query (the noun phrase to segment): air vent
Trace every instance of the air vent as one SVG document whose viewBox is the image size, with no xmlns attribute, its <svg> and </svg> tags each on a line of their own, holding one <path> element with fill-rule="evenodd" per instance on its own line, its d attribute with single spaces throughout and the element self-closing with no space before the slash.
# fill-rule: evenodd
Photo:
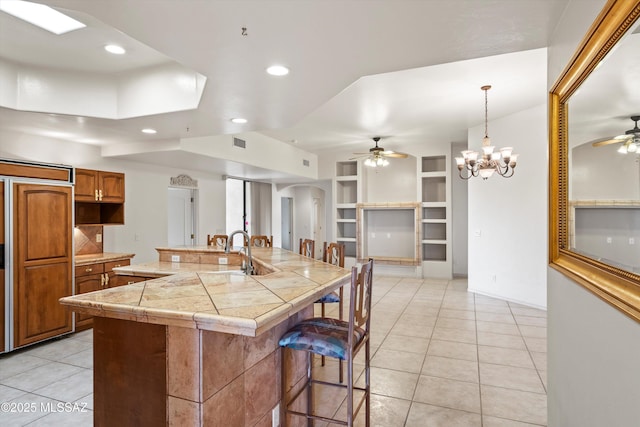
<svg viewBox="0 0 640 427">
<path fill-rule="evenodd" d="M 246 148 L 246 141 L 238 138 L 233 137 L 233 146 L 236 147 L 244 149 Z"/>
<path fill-rule="evenodd" d="M 310 162 L 309 160 L 303 159 L 303 166 L 309 167 L 310 166 Z"/>
</svg>

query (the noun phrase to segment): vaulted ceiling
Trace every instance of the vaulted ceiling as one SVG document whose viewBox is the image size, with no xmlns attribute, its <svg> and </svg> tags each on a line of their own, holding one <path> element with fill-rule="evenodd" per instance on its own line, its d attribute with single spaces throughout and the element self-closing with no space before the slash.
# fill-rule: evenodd
<svg viewBox="0 0 640 427">
<path fill-rule="evenodd" d="M 490 83 L 490 116 L 496 118 L 546 102 L 546 45 L 568 0 L 369 0 L 173 0 L 47 0 L 41 1 L 87 24 L 87 28 L 56 36 L 0 12 L 0 58 L 3 75 L 19 76 L 14 94 L 0 96 L 2 128 L 27 133 L 40 133 L 68 140 L 104 146 L 151 141 L 169 141 L 201 136 L 258 132 L 310 152 L 322 154 L 326 150 L 364 150 L 371 145 L 370 138 L 379 134 L 390 138 L 384 147 L 401 150 L 403 143 L 436 138 L 464 142 L 467 129 L 484 120 L 484 100 L 480 86 Z M 265 73 L 265 69 L 276 62 L 290 68 L 290 75 L 278 78 Z M 104 52 L 103 45 L 117 43 L 127 48 L 127 55 L 113 56 Z M 247 124 L 232 124 L 233 117 L 246 117 Z M 156 135 L 141 134 L 141 128 L 156 128 Z M 68 97 L 56 96 L 74 88 L 78 92 Z"/>
</svg>

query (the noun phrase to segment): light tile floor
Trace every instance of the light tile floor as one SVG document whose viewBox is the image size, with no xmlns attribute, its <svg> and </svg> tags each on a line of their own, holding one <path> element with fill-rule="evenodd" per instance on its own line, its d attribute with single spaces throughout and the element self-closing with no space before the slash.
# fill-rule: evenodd
<svg viewBox="0 0 640 427">
<path fill-rule="evenodd" d="M 546 312 L 516 304 L 467 292 L 465 280 L 417 279 L 377 276 L 374 280 L 372 323 L 372 353 L 371 366 L 372 408 L 371 425 L 385 427 L 401 426 L 412 427 L 520 427 L 546 425 Z M 92 426 L 93 411 L 92 376 L 92 336 L 90 330 L 0 356 L 0 405 L 0 426 Z M 328 393 L 319 389 L 316 397 L 325 414 L 344 413 L 344 396 L 332 390 Z M 337 363 L 328 360 L 326 366 L 315 368 L 318 376 L 337 377 Z M 360 413 L 358 425 L 364 425 Z M 329 313 L 336 311 L 335 306 L 329 308 Z"/>
</svg>

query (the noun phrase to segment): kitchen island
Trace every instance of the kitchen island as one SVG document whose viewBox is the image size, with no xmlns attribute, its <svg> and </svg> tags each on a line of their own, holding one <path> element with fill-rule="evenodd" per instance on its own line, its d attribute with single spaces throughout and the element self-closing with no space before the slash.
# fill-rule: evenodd
<svg viewBox="0 0 640 427">
<path fill-rule="evenodd" d="M 213 247 L 186 247 L 182 248 L 157 248 L 160 255 L 157 266 L 166 276 L 143 282 L 61 299 L 61 303 L 74 311 L 94 316 L 94 423 L 96 427 L 108 425 L 271 426 L 272 412 L 280 400 L 280 356 L 277 339 L 290 327 L 301 319 L 313 316 L 313 303 L 321 296 L 349 283 L 350 271 L 278 248 L 252 248 L 252 259 L 259 275 L 247 276 L 236 271 L 245 254 L 227 254 Z M 289 393 L 294 393 L 305 374 L 306 357 L 286 352 L 291 370 L 286 377 Z M 123 275 L 153 270 L 154 262 L 142 267 L 122 267 L 115 272 Z M 175 263 L 175 275 L 166 263 L 177 256 L 189 264 L 200 264 L 201 271 Z"/>
</svg>

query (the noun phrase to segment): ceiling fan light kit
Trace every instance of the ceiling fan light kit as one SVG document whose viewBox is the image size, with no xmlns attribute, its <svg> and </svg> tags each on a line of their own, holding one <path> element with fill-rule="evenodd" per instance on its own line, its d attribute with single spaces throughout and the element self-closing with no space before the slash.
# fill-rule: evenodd
<svg viewBox="0 0 640 427">
<path fill-rule="evenodd" d="M 490 139 L 488 135 L 488 110 L 487 93 L 491 86 L 487 85 L 480 87 L 485 93 L 485 134 L 482 143 L 482 152 L 467 150 L 461 152 L 462 156 L 455 158 L 459 173 L 460 178 L 467 180 L 473 177 L 480 177 L 485 180 L 492 176 L 495 173 L 506 178 L 513 176 L 517 161 L 518 155 L 513 153 L 513 147 L 504 147 L 495 152 L 495 147 L 491 145 Z"/>
<path fill-rule="evenodd" d="M 635 115 L 630 117 L 631 120 L 635 122 L 634 128 L 627 130 L 624 134 L 616 136 L 612 138 L 595 142 L 591 146 L 596 147 L 617 143 L 622 143 L 617 152 L 622 154 L 633 153 L 640 153 L 640 129 L 638 126 L 638 121 L 640 121 L 640 116 Z"/>
<path fill-rule="evenodd" d="M 370 148 L 368 153 L 353 153 L 361 157 L 350 158 L 350 160 L 354 160 L 362 157 L 363 156 L 367 157 L 363 164 L 366 166 L 375 168 L 378 167 L 383 167 L 389 165 L 387 158 L 407 158 L 408 154 L 404 153 L 391 151 L 378 146 L 378 143 L 381 138 L 379 137 L 374 137 L 373 140 L 375 143 L 375 147 Z"/>
</svg>

